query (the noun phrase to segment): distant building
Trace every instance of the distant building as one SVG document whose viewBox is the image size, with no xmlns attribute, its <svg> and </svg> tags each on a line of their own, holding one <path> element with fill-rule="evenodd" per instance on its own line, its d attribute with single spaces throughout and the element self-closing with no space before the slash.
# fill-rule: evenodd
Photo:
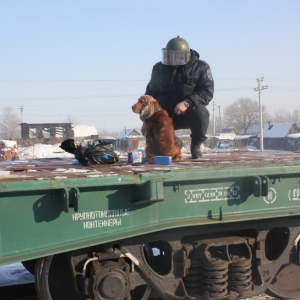
<svg viewBox="0 0 300 300">
<path fill-rule="evenodd" d="M 69 139 L 73 138 L 78 140 L 94 138 L 98 138 L 96 127 L 92 125 L 80 125 L 72 126 L 72 123 L 30 123 L 32 124 L 26 123 L 21 123 L 21 138 L 25 140 L 28 139 L 38 139 L 42 141 L 46 141 L 52 138 L 57 138 L 62 140 Z"/>
<path fill-rule="evenodd" d="M 0 161 L 7 160 L 12 160 L 17 159 L 19 158 L 18 153 L 17 143 L 15 141 L 5 140 L 0 140 Z"/>
<path fill-rule="evenodd" d="M 24 139 L 36 138 L 39 139 L 45 139 L 59 136 L 65 139 L 73 138 L 74 134 L 71 123 L 30 123 L 32 124 L 26 123 L 21 123 L 21 138 Z"/>
<path fill-rule="evenodd" d="M 236 129 L 232 128 L 223 128 L 221 134 L 232 134 L 237 135 L 238 133 L 238 131 Z"/>
<path fill-rule="evenodd" d="M 143 135 L 141 133 L 134 129 L 124 129 L 116 138 L 116 140 L 115 149 L 130 150 L 136 149 L 138 147 L 145 147 L 145 139 Z"/>
<path fill-rule="evenodd" d="M 134 139 L 142 136 L 142 134 L 136 130 L 134 129 L 124 129 L 123 131 L 119 133 L 119 135 L 115 138 L 118 139 L 130 139 L 134 138 Z"/>
<path fill-rule="evenodd" d="M 266 122 L 263 127 L 264 149 L 281 150 L 288 150 L 288 135 L 294 134 L 297 133 L 297 127 L 295 123 L 276 123 Z M 254 138 L 253 136 L 252 141 L 257 148 L 260 148 L 260 133 L 258 133 Z"/>
<path fill-rule="evenodd" d="M 235 147 L 237 148 L 241 148 L 246 147 L 253 144 L 252 141 L 253 137 L 257 137 L 256 136 L 250 135 L 237 135 L 235 138 Z"/>
<path fill-rule="evenodd" d="M 287 135 L 287 150 L 290 151 L 300 151 L 300 133 L 294 133 L 296 134 L 291 134 Z"/>
<path fill-rule="evenodd" d="M 223 132 L 220 134 L 216 134 L 215 136 L 211 136 L 208 140 L 206 144 L 211 148 L 222 148 L 224 144 L 225 145 L 233 145 L 237 134 L 228 132 L 229 133 L 223 133 Z"/>
</svg>

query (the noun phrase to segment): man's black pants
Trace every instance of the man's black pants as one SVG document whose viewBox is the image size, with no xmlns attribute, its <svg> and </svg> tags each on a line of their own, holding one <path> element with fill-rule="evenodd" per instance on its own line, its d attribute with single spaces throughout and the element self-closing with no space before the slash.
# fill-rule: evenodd
<svg viewBox="0 0 300 300">
<path fill-rule="evenodd" d="M 197 105 L 193 108 L 188 109 L 185 113 L 181 115 L 177 115 L 172 111 L 168 111 L 170 117 L 172 118 L 174 127 L 175 130 L 182 129 L 191 129 L 191 141 L 193 145 L 197 144 L 201 144 L 207 140 L 206 133 L 208 128 L 209 122 L 209 113 L 205 105 Z"/>
</svg>

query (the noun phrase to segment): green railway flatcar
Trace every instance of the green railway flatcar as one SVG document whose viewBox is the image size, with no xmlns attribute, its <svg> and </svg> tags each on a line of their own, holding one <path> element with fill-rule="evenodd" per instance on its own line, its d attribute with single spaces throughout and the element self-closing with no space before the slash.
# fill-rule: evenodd
<svg viewBox="0 0 300 300">
<path fill-rule="evenodd" d="M 112 165 L 101 165 L 85 167 L 72 165 L 70 161 L 62 159 L 42 159 L 0 163 L 0 265 L 21 261 L 35 276 L 37 293 L 40 300 L 78 300 L 84 299 L 107 300 L 173 299 L 180 300 L 229 299 L 242 299 L 265 293 L 286 299 L 300 298 L 300 153 L 251 152 L 230 153 L 206 155 L 200 160 L 185 160 L 167 165 L 142 164 L 122 162 Z"/>
</svg>

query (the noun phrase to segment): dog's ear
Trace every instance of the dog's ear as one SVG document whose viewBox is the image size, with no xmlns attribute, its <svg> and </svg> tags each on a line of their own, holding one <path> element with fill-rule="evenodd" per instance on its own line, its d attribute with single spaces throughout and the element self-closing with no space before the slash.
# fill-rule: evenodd
<svg viewBox="0 0 300 300">
<path fill-rule="evenodd" d="M 147 100 L 148 102 L 149 100 L 149 104 L 151 101 L 151 106 L 153 106 L 154 111 L 156 111 L 160 109 L 161 109 L 161 107 L 158 101 L 151 96 L 149 95 L 144 95 L 144 96 Z"/>
<path fill-rule="evenodd" d="M 157 100 L 153 99 L 155 101 L 152 102 L 153 104 L 152 103 L 154 111 L 157 111 L 161 109 L 161 107 Z"/>
<path fill-rule="evenodd" d="M 148 95 L 144 95 L 142 96 L 138 99 L 138 103 L 139 102 L 143 104 L 148 103 L 151 99 L 152 97 Z"/>
<path fill-rule="evenodd" d="M 152 97 L 147 95 L 143 95 L 145 96 L 140 97 L 139 101 L 142 103 L 142 107 L 140 111 L 140 118 L 143 122 L 144 121 L 152 116 L 154 112 L 153 102 L 151 101 Z"/>
</svg>

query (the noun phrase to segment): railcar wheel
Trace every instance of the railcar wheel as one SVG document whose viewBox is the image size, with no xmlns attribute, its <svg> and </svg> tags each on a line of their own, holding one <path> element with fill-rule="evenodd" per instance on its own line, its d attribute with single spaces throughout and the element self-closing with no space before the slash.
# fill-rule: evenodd
<svg viewBox="0 0 300 300">
<path fill-rule="evenodd" d="M 45 257 L 37 260 L 35 268 L 35 280 L 36 290 L 39 300 L 64 300 L 68 299 L 77 300 L 85 300 L 92 299 L 88 296 L 84 295 L 77 292 L 74 286 L 68 262 L 67 254 L 61 254 Z"/>
<path fill-rule="evenodd" d="M 266 258 L 271 261 L 275 261 L 283 256 L 284 254 L 286 263 L 281 266 L 277 273 L 268 287 L 268 290 L 273 296 L 286 299 L 300 298 L 300 281 L 299 248 L 300 244 L 299 239 L 300 233 L 296 232 L 293 234 L 298 234 L 297 238 L 295 239 L 294 243 L 296 242 L 295 246 L 291 249 L 289 253 L 283 254 L 289 242 L 290 236 L 290 230 L 285 227 L 277 227 L 279 228 L 274 228 L 269 231 L 266 237 Z"/>
<path fill-rule="evenodd" d="M 283 266 L 279 271 L 268 288 L 271 293 L 276 296 L 281 298 L 288 299 L 300 298 L 300 266 L 296 264 L 292 263 Z"/>
<path fill-rule="evenodd" d="M 91 297 L 78 293 L 75 288 L 72 280 L 71 273 L 69 267 L 67 254 L 61 254 L 45 257 L 37 260 L 35 266 L 35 283 L 37 295 L 40 300 L 66 300 L 70 299 L 75 300 L 91 300 Z M 154 300 L 154 298 L 148 298 L 152 289 L 148 286 L 140 286 L 141 289 L 137 289 L 132 292 L 133 294 L 131 299 Z"/>
</svg>

